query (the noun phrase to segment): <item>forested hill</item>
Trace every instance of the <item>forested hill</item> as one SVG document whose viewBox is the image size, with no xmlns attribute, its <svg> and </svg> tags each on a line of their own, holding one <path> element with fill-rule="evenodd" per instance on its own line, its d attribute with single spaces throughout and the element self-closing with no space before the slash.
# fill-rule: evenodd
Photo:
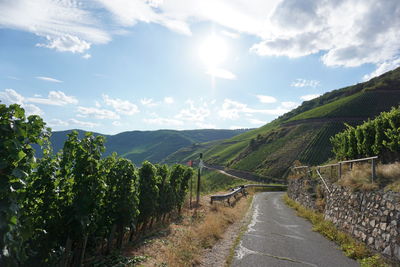
<svg viewBox="0 0 400 267">
<path fill-rule="evenodd" d="M 212 129 L 206 129 L 202 130 L 185 130 L 181 131 L 171 130 L 143 131 L 132 131 L 124 132 L 114 135 L 104 135 L 106 138 L 106 149 L 105 156 L 117 151 L 118 155 L 132 160 L 135 164 L 139 165 L 145 160 L 155 163 L 161 162 L 164 158 L 183 147 L 195 145 L 200 143 L 229 138 L 247 131 L 247 129 L 232 130 Z M 51 141 L 55 152 L 59 151 L 62 148 L 67 136 L 72 130 L 66 131 L 56 131 L 52 133 Z M 84 137 L 85 131 L 77 130 L 80 137 Z M 101 133 L 94 133 L 95 136 Z"/>
<path fill-rule="evenodd" d="M 303 102 L 301 106 L 287 113 L 270 123 L 259 128 L 217 143 L 210 146 L 204 145 L 199 147 L 204 153 L 206 161 L 211 164 L 222 165 L 236 169 L 255 172 L 261 175 L 272 177 L 283 177 L 295 160 L 299 160 L 303 163 L 313 165 L 323 163 L 333 156 L 331 152 L 332 148 L 329 138 L 345 128 L 344 122 L 355 126 L 376 116 L 383 111 L 388 111 L 391 107 L 400 105 L 400 67 L 369 81 L 329 92 L 315 99 Z M 181 149 L 175 155 L 184 154 Z"/>
</svg>

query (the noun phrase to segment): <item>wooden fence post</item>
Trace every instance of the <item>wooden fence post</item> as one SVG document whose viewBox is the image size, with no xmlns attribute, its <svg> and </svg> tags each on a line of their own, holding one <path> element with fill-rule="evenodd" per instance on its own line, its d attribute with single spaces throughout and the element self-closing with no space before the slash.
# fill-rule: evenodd
<svg viewBox="0 0 400 267">
<path fill-rule="evenodd" d="M 373 158 L 371 164 L 372 162 L 372 181 L 373 183 L 376 177 L 376 167 L 375 163 L 376 164 L 374 159 Z"/>
<path fill-rule="evenodd" d="M 342 171 L 342 164 L 343 163 L 339 162 L 338 169 L 338 179 L 341 179 Z"/>
</svg>

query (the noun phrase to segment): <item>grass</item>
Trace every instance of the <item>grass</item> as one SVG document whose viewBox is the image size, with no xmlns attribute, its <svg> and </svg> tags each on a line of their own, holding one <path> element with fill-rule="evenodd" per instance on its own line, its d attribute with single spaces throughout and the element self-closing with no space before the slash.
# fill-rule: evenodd
<svg viewBox="0 0 400 267">
<path fill-rule="evenodd" d="M 201 189 L 201 202 L 202 206 L 196 209 L 189 209 L 187 203 L 183 209 L 181 217 L 175 220 L 170 224 L 159 228 L 158 232 L 154 233 L 138 247 L 128 248 L 124 254 L 125 259 L 141 259 L 141 266 L 191 266 L 199 264 L 204 249 L 210 248 L 221 239 L 227 228 L 234 223 L 241 220 L 246 213 L 251 202 L 252 196 L 238 198 L 233 207 L 229 206 L 222 202 L 218 202 L 211 205 L 207 194 L 222 191 L 226 192 L 228 188 L 248 183 L 247 180 L 239 179 L 224 175 L 214 171 L 204 170 L 201 177 L 202 184 Z M 196 179 L 194 179 L 193 190 L 195 192 L 196 184 Z M 193 194 L 193 200 L 195 200 L 195 193 Z M 147 255 L 144 259 L 142 255 Z"/>
<path fill-rule="evenodd" d="M 142 261 L 140 266 L 172 266 L 174 267 L 198 265 L 205 249 L 210 248 L 219 240 L 222 238 L 224 233 L 229 226 L 242 219 L 249 207 L 251 198 L 240 198 L 235 204 L 233 208 L 222 203 L 216 203 L 210 206 L 208 197 L 203 196 L 201 201 L 202 205 L 200 208 L 191 210 L 184 208 L 181 219 L 172 223 L 168 228 L 163 230 L 164 234 L 160 234 L 158 238 L 154 238 L 151 242 L 146 242 L 138 248 L 127 250 L 125 254 L 127 258 L 142 255 L 147 255 L 146 261 Z"/>
<path fill-rule="evenodd" d="M 206 170 L 208 169 L 203 169 L 203 172 L 201 178 L 201 191 L 204 195 L 205 194 L 222 191 L 226 191 L 230 188 L 245 184 L 247 184 L 252 183 L 248 181 L 248 180 L 231 177 L 220 173 L 216 171 Z M 196 178 L 193 184 L 193 187 L 196 188 L 197 184 L 197 180 Z"/>
<path fill-rule="evenodd" d="M 355 164 L 351 171 L 346 172 L 338 182 L 340 185 L 348 187 L 354 190 L 354 191 L 361 190 L 365 191 L 374 190 L 381 188 L 385 188 L 385 191 L 391 190 L 396 192 L 400 192 L 400 164 L 398 161 L 397 163 L 377 165 L 376 172 L 377 179 L 372 183 L 371 180 L 371 164 Z"/>
<path fill-rule="evenodd" d="M 289 121 L 301 120 L 303 119 L 318 118 L 325 117 L 332 113 L 336 110 L 340 108 L 342 106 L 348 103 L 355 98 L 359 97 L 361 93 L 356 93 L 356 94 L 342 98 L 339 99 L 330 103 L 317 107 L 297 115 L 288 120 Z"/>
<path fill-rule="evenodd" d="M 343 232 L 338 230 L 333 223 L 324 219 L 323 214 L 304 207 L 298 203 L 291 199 L 290 199 L 286 193 L 283 198 L 284 202 L 289 206 L 296 210 L 299 216 L 305 218 L 310 221 L 313 225 L 313 231 L 318 232 L 324 236 L 328 239 L 338 244 L 345 255 L 358 261 L 362 267 L 379 267 L 390 266 L 385 263 L 382 257 L 378 254 L 373 255 L 366 246 L 362 243 L 358 242 L 353 238 L 347 234 Z"/>
</svg>

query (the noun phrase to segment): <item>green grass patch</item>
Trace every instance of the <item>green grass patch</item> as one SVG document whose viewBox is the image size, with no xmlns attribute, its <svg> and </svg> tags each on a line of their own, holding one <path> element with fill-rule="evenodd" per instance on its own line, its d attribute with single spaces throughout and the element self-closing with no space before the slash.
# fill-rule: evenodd
<svg viewBox="0 0 400 267">
<path fill-rule="evenodd" d="M 296 210 L 299 216 L 305 218 L 310 221 L 313 225 L 313 231 L 318 232 L 324 236 L 328 239 L 338 244 L 344 253 L 345 255 L 358 261 L 362 267 L 380 267 L 389 266 L 379 254 L 373 255 L 371 251 L 363 244 L 357 241 L 353 238 L 347 234 L 343 232 L 338 230 L 333 223 L 324 219 L 323 214 L 314 211 L 303 206 L 291 199 L 290 199 L 286 193 L 283 197 L 284 202 L 289 206 Z"/>
<path fill-rule="evenodd" d="M 324 105 L 307 111 L 297 115 L 288 120 L 288 121 L 292 121 L 304 119 L 317 118 L 325 117 L 331 113 L 338 109 L 360 95 L 362 93 L 356 93 L 356 94 L 339 99 L 330 103 Z"/>
<path fill-rule="evenodd" d="M 230 188 L 235 187 L 241 185 L 250 183 L 248 180 L 231 177 L 212 170 L 203 169 L 201 177 L 201 193 L 206 194 L 221 191 L 225 191 Z M 194 188 L 197 188 L 197 175 L 193 182 Z"/>
</svg>

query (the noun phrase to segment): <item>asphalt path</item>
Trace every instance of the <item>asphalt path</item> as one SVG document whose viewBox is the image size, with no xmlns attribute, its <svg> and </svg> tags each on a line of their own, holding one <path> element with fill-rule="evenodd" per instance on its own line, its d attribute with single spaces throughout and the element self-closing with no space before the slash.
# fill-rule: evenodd
<svg viewBox="0 0 400 267">
<path fill-rule="evenodd" d="M 268 266 L 278 267 L 285 266 L 308 266 L 335 267 L 360 266 L 357 262 L 345 256 L 338 246 L 321 235 L 312 231 L 312 225 L 304 219 L 297 216 L 294 210 L 286 206 L 281 200 L 283 193 L 279 192 L 264 192 L 255 195 L 253 205 L 253 214 L 247 229 L 235 250 L 235 255 L 232 266 L 237 267 Z"/>
</svg>

